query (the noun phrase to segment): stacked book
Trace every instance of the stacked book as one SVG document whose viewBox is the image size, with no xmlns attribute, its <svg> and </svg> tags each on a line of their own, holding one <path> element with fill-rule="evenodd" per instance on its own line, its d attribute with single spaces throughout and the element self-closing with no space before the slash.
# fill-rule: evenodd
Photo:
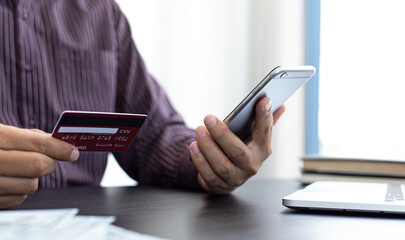
<svg viewBox="0 0 405 240">
<path fill-rule="evenodd" d="M 394 184 L 405 184 L 405 160 L 393 159 L 350 158 L 344 157 L 330 157 L 315 155 L 310 155 L 302 158 L 302 169 L 301 182 L 305 185 L 317 181 L 327 180 L 328 181 L 341 181 L 374 182 L 380 182 Z"/>
</svg>

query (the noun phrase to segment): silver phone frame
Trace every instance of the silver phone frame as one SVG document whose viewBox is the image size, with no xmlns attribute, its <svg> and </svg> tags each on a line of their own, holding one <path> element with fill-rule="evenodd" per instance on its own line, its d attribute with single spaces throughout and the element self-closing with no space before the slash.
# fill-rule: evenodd
<svg viewBox="0 0 405 240">
<path fill-rule="evenodd" d="M 303 65 L 301 66 L 279 66 L 275 68 L 246 96 L 224 120 L 232 132 L 236 134 L 241 140 L 245 142 L 249 141 L 251 130 L 254 124 L 255 106 L 259 100 L 268 95 L 270 85 L 269 83 L 274 79 L 294 79 L 298 78 L 303 80 L 301 84 L 295 89 L 292 94 L 288 96 L 283 96 L 287 99 L 283 103 L 289 98 L 310 79 L 316 73 L 315 67 L 308 65 Z M 273 107 L 273 113 L 281 106 Z"/>
</svg>

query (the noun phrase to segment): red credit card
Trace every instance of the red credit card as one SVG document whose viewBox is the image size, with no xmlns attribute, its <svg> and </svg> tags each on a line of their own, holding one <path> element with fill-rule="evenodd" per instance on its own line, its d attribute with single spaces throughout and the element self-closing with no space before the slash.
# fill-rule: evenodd
<svg viewBox="0 0 405 240">
<path fill-rule="evenodd" d="M 115 152 L 123 152 L 127 151 L 145 120 L 148 116 L 141 114 L 113 113 L 103 112 L 71 111 L 64 111 L 61 115 L 53 131 L 52 136 L 56 138 L 69 143 L 77 147 L 81 151 L 92 151 Z"/>
</svg>

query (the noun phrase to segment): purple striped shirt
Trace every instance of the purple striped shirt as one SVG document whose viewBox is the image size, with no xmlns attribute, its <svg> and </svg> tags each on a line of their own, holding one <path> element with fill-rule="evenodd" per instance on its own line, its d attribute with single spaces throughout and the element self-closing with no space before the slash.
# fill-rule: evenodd
<svg viewBox="0 0 405 240">
<path fill-rule="evenodd" d="M 140 183 L 191 188 L 199 188 L 196 177 L 197 173 L 195 167 L 189 159 L 188 146 L 194 139 L 194 131 L 186 127 L 183 120 L 171 105 L 164 91 L 147 71 L 144 63 L 133 42 L 128 22 L 116 3 L 112 0 L 0 0 L 0 123 L 25 128 L 37 128 L 47 132 L 51 132 L 61 112 L 67 110 L 122 112 L 147 114 L 148 118 L 128 152 L 114 154 L 121 167 L 133 178 Z M 81 184 L 99 185 L 106 167 L 107 153 L 93 152 L 82 152 L 79 160 L 74 163 L 62 162 L 57 161 L 55 171 L 48 175 L 40 178 L 39 188 L 55 188 Z"/>
</svg>

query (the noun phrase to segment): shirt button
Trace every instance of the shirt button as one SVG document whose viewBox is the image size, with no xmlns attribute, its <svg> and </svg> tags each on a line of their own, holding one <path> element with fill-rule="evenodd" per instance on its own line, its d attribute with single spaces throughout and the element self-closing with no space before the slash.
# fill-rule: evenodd
<svg viewBox="0 0 405 240">
<path fill-rule="evenodd" d="M 28 14 L 26 10 L 23 10 L 22 14 L 22 18 L 23 20 L 27 20 L 28 18 Z"/>
<path fill-rule="evenodd" d="M 25 68 L 25 69 L 27 72 L 31 72 L 32 70 L 32 64 L 30 63 L 26 63 Z"/>
<path fill-rule="evenodd" d="M 29 122 L 28 120 L 29 126 L 29 128 L 34 128 L 36 123 L 35 118 L 35 116 L 31 115 L 29 115 L 28 118 Z"/>
</svg>

